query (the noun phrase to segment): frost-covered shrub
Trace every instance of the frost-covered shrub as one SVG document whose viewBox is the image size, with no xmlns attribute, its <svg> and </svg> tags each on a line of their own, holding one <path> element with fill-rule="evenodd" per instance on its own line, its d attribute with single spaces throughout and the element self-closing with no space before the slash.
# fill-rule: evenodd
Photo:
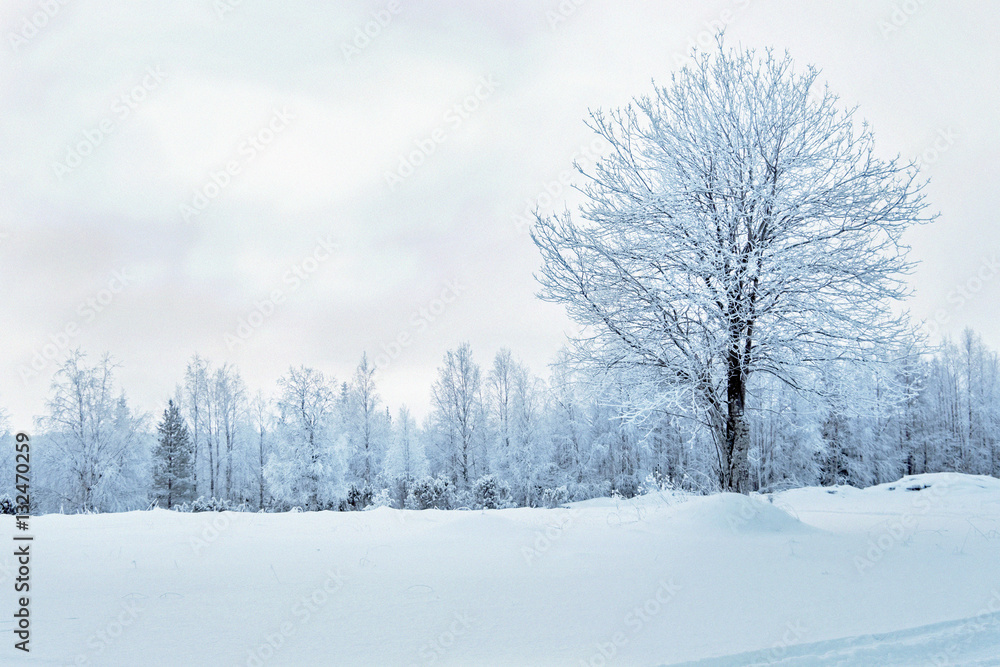
<svg viewBox="0 0 1000 667">
<path fill-rule="evenodd" d="M 467 510 L 472 509 L 475 505 L 475 503 L 472 491 L 468 489 L 456 489 L 453 493 L 451 509 Z"/>
<path fill-rule="evenodd" d="M 372 503 L 373 495 L 372 489 L 367 485 L 360 487 L 352 483 L 348 489 L 347 496 L 343 501 L 342 500 L 337 508 L 341 511 L 358 511 L 363 510 Z"/>
<path fill-rule="evenodd" d="M 16 506 L 11 498 L 8 494 L 0 495 L 0 515 L 16 515 Z"/>
<path fill-rule="evenodd" d="M 542 503 L 545 508 L 553 508 L 558 507 L 570 501 L 570 495 L 567 487 L 563 485 L 553 489 L 545 489 L 542 494 Z"/>
<path fill-rule="evenodd" d="M 639 485 L 639 494 L 648 494 L 660 492 L 674 491 L 676 487 L 672 480 L 667 476 L 659 472 L 651 472 L 645 477 L 644 481 Z"/>
<path fill-rule="evenodd" d="M 511 503 L 511 495 L 509 485 L 494 474 L 490 474 L 479 478 L 473 485 L 472 494 L 472 505 L 477 509 L 499 509 L 509 507 Z"/>
<path fill-rule="evenodd" d="M 409 492 L 415 481 L 412 476 L 400 476 L 398 477 L 389 477 L 384 480 L 384 484 L 390 494 L 393 501 L 392 506 L 401 508 L 405 508 L 407 499 Z"/>
<path fill-rule="evenodd" d="M 634 478 L 628 477 L 624 477 L 616 482 L 612 491 L 612 496 L 614 497 L 631 498 L 639 494 L 639 483 Z"/>
<path fill-rule="evenodd" d="M 613 494 L 610 481 L 604 480 L 603 481 L 590 483 L 586 482 L 582 483 L 573 483 L 567 486 L 571 501 L 581 501 L 601 497 L 609 497 Z"/>
<path fill-rule="evenodd" d="M 447 478 L 441 476 L 436 478 L 426 477 L 413 482 L 406 499 L 405 509 L 451 509 L 453 502 L 453 486 Z"/>
<path fill-rule="evenodd" d="M 393 507 L 393 501 L 389 489 L 384 488 L 372 496 L 369 504 L 364 507 L 364 510 L 369 510 L 381 507 Z"/>
<path fill-rule="evenodd" d="M 224 511 L 243 512 L 251 511 L 248 505 L 244 503 L 235 503 L 223 498 L 217 498 L 213 497 L 207 499 L 203 496 L 192 501 L 175 505 L 172 509 L 179 512 L 220 512 Z"/>
<path fill-rule="evenodd" d="M 302 511 L 300 507 L 283 499 L 272 498 L 264 507 L 263 511 L 269 513 L 291 512 Z"/>
</svg>

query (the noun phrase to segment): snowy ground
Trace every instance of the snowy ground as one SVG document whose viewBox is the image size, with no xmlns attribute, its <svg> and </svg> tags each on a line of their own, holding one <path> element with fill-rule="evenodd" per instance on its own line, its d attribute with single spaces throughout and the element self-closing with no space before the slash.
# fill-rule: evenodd
<svg viewBox="0 0 1000 667">
<path fill-rule="evenodd" d="M 46 516 L 33 519 L 31 654 L 27 660 L 12 647 L 11 620 L 2 620 L 7 640 L 0 650 L 0 664 L 21 665 L 665 665 L 695 661 L 700 665 L 785 664 L 1000 665 L 1000 480 L 937 473 L 865 490 L 808 488 L 752 499 L 729 495 L 690 497 L 656 494 L 629 501 L 593 500 L 554 510 L 453 511 L 286 514 L 184 514 L 162 511 L 93 516 Z M 2 583 L 3 619 L 13 618 L 12 549 L 4 549 Z M 14 527 L 3 517 L 7 541 Z"/>
</svg>

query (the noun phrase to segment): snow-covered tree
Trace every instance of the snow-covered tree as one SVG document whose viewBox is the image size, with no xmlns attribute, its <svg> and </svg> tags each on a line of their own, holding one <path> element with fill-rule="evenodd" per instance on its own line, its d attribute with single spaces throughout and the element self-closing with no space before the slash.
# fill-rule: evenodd
<svg viewBox="0 0 1000 667">
<path fill-rule="evenodd" d="M 877 367 L 896 356 L 891 350 L 914 332 L 907 319 L 891 310 L 892 302 L 909 294 L 904 278 L 911 268 L 901 236 L 910 225 L 925 220 L 923 186 L 916 181 L 916 166 L 876 157 L 872 130 L 858 121 L 853 110 L 840 111 L 834 94 L 817 88 L 818 70 L 795 71 L 790 58 L 726 48 L 720 41 L 717 52 L 698 55 L 665 86 L 618 112 L 592 112 L 590 126 L 613 148 L 588 176 L 581 216 L 539 217 L 531 234 L 543 257 L 541 298 L 566 305 L 569 315 L 586 328 L 575 350 L 581 360 L 629 374 L 632 385 L 649 385 L 650 409 L 691 410 L 714 437 L 719 485 L 725 490 L 750 491 L 748 387 L 756 373 L 768 374 L 799 390 L 821 390 L 814 382 L 817 369 L 830 364 Z"/>
<path fill-rule="evenodd" d="M 0 487 L 0 499 L 7 495 L 13 500 L 14 495 L 15 469 L 15 436 L 10 430 L 10 421 L 8 413 L 4 408 L 0 407 L 0 475 L 5 481 Z"/>
<path fill-rule="evenodd" d="M 93 366 L 87 365 L 84 352 L 75 349 L 58 369 L 53 381 L 45 415 L 38 420 L 38 428 L 45 433 L 44 446 L 39 448 L 48 483 L 48 490 L 57 506 L 66 506 L 77 511 L 110 511 L 144 506 L 149 488 L 148 468 L 149 454 L 148 440 L 143 433 L 143 418 L 134 414 L 128 406 L 125 394 L 117 389 L 114 379 L 116 365 L 108 354 Z"/>
<path fill-rule="evenodd" d="M 385 476 L 397 486 L 396 490 L 402 506 L 406 499 L 413 481 L 428 474 L 429 468 L 422 441 L 415 422 L 408 408 L 404 405 L 399 410 L 393 425 L 391 441 L 385 457 L 384 468 Z"/>
<path fill-rule="evenodd" d="M 269 495 L 266 488 L 265 466 L 272 450 L 273 442 L 273 428 L 275 420 L 270 404 L 258 390 L 249 406 L 249 413 L 253 429 L 255 443 L 252 448 L 253 452 L 251 457 L 252 483 L 256 488 L 256 495 L 259 509 L 266 507 Z"/>
<path fill-rule="evenodd" d="M 486 387 L 489 415 L 494 425 L 495 435 L 494 454 L 499 460 L 504 461 L 508 458 L 512 443 L 512 420 L 511 416 L 513 409 L 514 362 L 509 348 L 503 348 L 496 353 L 493 364 L 486 378 Z"/>
<path fill-rule="evenodd" d="M 486 465 L 484 448 L 485 412 L 483 397 L 481 368 L 473 361 L 471 346 L 464 342 L 457 349 L 446 352 L 443 365 L 438 369 L 438 378 L 432 386 L 432 398 L 434 433 L 441 464 L 456 483 L 460 490 L 468 490 L 480 472 L 485 472 Z"/>
<path fill-rule="evenodd" d="M 159 436 L 153 454 L 152 497 L 168 509 L 179 503 L 193 500 L 193 468 L 191 443 L 186 425 L 177 405 L 171 399 L 157 428 Z"/>
<path fill-rule="evenodd" d="M 496 435 L 491 453 L 492 467 L 510 486 L 516 500 L 524 504 L 532 504 L 540 498 L 541 489 L 554 484 L 554 478 L 549 469 L 552 462 L 549 441 L 543 434 L 544 382 L 532 374 L 526 365 L 514 359 L 510 349 L 503 348 L 495 357 L 493 367 L 487 377 L 488 404 Z"/>
<path fill-rule="evenodd" d="M 560 351 L 552 368 L 547 416 L 549 437 L 553 448 L 552 459 L 561 472 L 566 483 L 579 485 L 583 483 L 588 470 L 591 445 L 587 437 L 589 427 L 583 407 L 580 387 L 582 381 L 570 363 L 568 353 L 565 349 Z"/>
<path fill-rule="evenodd" d="M 224 364 L 215 371 L 212 380 L 212 397 L 214 421 L 212 431 L 217 435 L 213 439 L 215 450 L 213 458 L 215 465 L 212 476 L 215 485 L 221 496 L 229 500 L 236 500 L 233 488 L 234 466 L 234 456 L 239 459 L 241 452 L 240 434 L 247 417 L 247 406 L 246 387 L 237 369 L 229 364 Z"/>
<path fill-rule="evenodd" d="M 350 472 L 352 477 L 367 487 L 371 487 L 375 476 L 381 467 L 388 439 L 389 423 L 386 413 L 381 408 L 381 399 L 377 391 L 374 376 L 376 367 L 368 361 L 367 354 L 363 354 L 355 372 L 352 382 L 346 387 L 345 424 L 351 451 L 350 460 Z"/>
<path fill-rule="evenodd" d="M 206 449 L 211 452 L 211 446 L 207 442 L 209 428 L 207 424 L 211 413 L 210 369 L 208 362 L 196 353 L 187 365 L 184 384 L 185 394 L 184 404 L 187 408 L 192 445 L 193 481 L 196 496 L 201 495 L 202 489 L 199 483 L 199 466 L 203 456 L 202 443 L 206 442 Z M 213 475 L 208 491 L 213 497 L 215 492 Z"/>
<path fill-rule="evenodd" d="M 291 503 L 301 503 L 313 510 L 329 505 L 335 498 L 338 480 L 342 472 L 340 454 L 332 429 L 335 404 L 334 391 L 322 372 L 303 366 L 292 368 L 277 381 L 282 393 L 278 401 L 280 437 L 266 466 L 265 477 L 273 495 Z"/>
<path fill-rule="evenodd" d="M 822 429 L 821 416 L 817 407 L 805 400 L 801 393 L 770 376 L 762 374 L 756 378 L 752 393 L 757 399 L 750 417 L 751 433 L 751 446 L 749 454 L 752 486 L 758 490 L 776 490 L 817 484 L 820 480 L 820 462 L 824 449 L 821 434 Z"/>
</svg>

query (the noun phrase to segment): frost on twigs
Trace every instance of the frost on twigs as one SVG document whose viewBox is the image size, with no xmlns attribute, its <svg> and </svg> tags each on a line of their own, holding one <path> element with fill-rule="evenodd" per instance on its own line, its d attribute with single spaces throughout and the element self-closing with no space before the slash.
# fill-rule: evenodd
<svg viewBox="0 0 1000 667">
<path fill-rule="evenodd" d="M 699 54 L 666 85 L 621 110 L 591 112 L 589 126 L 612 147 L 586 176 L 586 201 L 578 215 L 539 217 L 531 235 L 543 256 L 541 298 L 562 304 L 586 332 L 576 339 L 575 360 L 628 379 L 634 391 L 646 390 L 648 412 L 690 412 L 712 437 L 721 488 L 748 493 L 750 433 L 746 411 L 753 408 L 752 379 L 766 375 L 799 392 L 838 393 L 840 405 L 852 405 L 846 369 L 879 378 L 883 400 L 892 402 L 893 366 L 908 355 L 916 336 L 913 325 L 893 304 L 909 295 L 905 278 L 912 268 L 902 234 L 913 224 L 930 221 L 915 165 L 875 157 L 873 132 L 827 90 L 817 90 L 818 69 L 796 70 L 790 57 L 726 48 L 720 37 L 717 51 Z"/>
</svg>

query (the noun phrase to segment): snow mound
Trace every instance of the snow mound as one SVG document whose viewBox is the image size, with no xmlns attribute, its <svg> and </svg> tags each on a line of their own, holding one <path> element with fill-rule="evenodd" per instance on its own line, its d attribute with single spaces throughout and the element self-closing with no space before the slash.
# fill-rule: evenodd
<svg viewBox="0 0 1000 667">
<path fill-rule="evenodd" d="M 922 491 L 933 488 L 937 491 L 946 490 L 950 492 L 975 493 L 1000 493 L 1000 479 L 981 475 L 973 475 L 949 472 L 941 473 L 929 473 L 906 476 L 895 482 L 881 484 L 865 489 L 866 492 L 892 492 L 901 493 Z"/>
<path fill-rule="evenodd" d="M 580 501 L 575 501 L 563 504 L 561 507 L 581 509 L 620 509 L 624 507 L 649 508 L 657 508 L 671 505 L 685 501 L 692 497 L 688 492 L 674 490 L 664 490 L 638 495 L 630 498 L 616 497 L 598 497 Z"/>
<path fill-rule="evenodd" d="M 722 531 L 735 531 L 745 533 L 762 532 L 766 533 L 803 531 L 812 529 L 784 510 L 759 497 L 742 495 L 733 493 L 722 493 L 704 497 L 692 497 L 687 501 L 676 506 L 670 517 L 672 523 L 703 529 Z"/>
</svg>

